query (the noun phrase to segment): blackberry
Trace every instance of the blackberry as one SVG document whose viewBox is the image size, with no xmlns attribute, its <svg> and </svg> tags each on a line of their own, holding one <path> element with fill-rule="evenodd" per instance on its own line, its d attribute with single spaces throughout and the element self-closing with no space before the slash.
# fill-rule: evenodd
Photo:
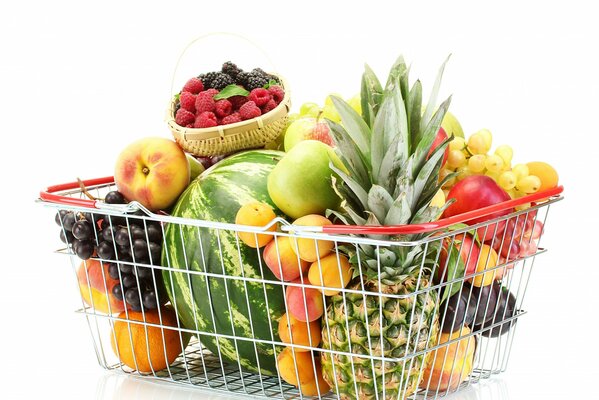
<svg viewBox="0 0 599 400">
<path fill-rule="evenodd" d="M 257 88 L 261 88 L 268 84 L 269 80 L 268 78 L 259 74 L 253 72 L 248 75 L 247 81 L 248 82 L 244 85 L 246 90 L 251 91 Z"/>
<path fill-rule="evenodd" d="M 207 72 L 209 73 L 202 74 L 198 76 L 198 78 L 203 81 L 202 82 L 204 86 L 204 90 L 214 87 L 212 85 L 213 80 L 220 74 L 222 73 L 218 72 Z"/>
<path fill-rule="evenodd" d="M 226 61 L 222 66 L 222 67 L 221 71 L 226 74 L 228 75 L 235 80 L 236 80 L 237 77 L 239 73 L 243 72 L 243 70 L 241 69 L 235 64 L 230 61 Z"/>
<path fill-rule="evenodd" d="M 250 75 L 250 73 L 243 71 L 241 71 L 237 76 L 235 79 L 235 83 L 244 87 L 245 88 L 247 84 L 248 79 Z"/>
<path fill-rule="evenodd" d="M 260 68 L 254 68 L 252 71 L 252 73 L 263 77 L 265 78 L 269 81 L 273 80 L 277 82 L 277 84 L 280 84 L 279 78 L 274 75 L 269 74 Z"/>
<path fill-rule="evenodd" d="M 218 75 L 213 79 L 212 80 L 209 87 L 212 88 L 219 90 L 219 91 L 223 89 L 227 86 L 235 83 L 234 79 L 230 76 L 228 74 L 222 73 L 218 73 Z"/>
</svg>

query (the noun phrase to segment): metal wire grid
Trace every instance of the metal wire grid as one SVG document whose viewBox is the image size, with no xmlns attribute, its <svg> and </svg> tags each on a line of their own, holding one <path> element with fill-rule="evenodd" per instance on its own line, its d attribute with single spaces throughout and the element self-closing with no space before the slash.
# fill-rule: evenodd
<svg viewBox="0 0 599 400">
<path fill-rule="evenodd" d="M 502 273 L 501 285 L 512 293 L 516 299 L 516 305 L 510 315 L 505 314 L 494 324 L 485 323 L 481 330 L 463 334 L 464 325 L 459 327 L 460 334 L 457 338 L 441 344 L 431 342 L 431 336 L 426 338 L 426 347 L 419 351 L 407 347 L 404 356 L 395 358 L 359 354 L 360 358 L 376 363 L 401 363 L 405 366 L 411 366 L 415 358 L 436 350 L 447 358 L 449 351 L 442 350 L 452 344 L 476 336 L 476 349 L 474 359 L 474 368 L 465 382 L 445 390 L 426 385 L 408 398 L 435 398 L 440 397 L 506 370 L 517 326 L 517 319 L 524 314 L 523 305 L 526 290 L 536 255 L 546 251 L 540 247 L 528 255 L 500 263 L 496 266 L 467 276 L 458 276 L 428 287 L 421 287 L 421 275 L 419 275 L 415 291 L 407 295 L 390 295 L 378 293 L 367 293 L 362 290 L 340 289 L 344 297 L 349 293 L 361 294 L 366 302 L 366 296 L 390 299 L 403 299 L 421 295 L 429 296 L 435 290 L 439 299 L 444 286 L 459 285 L 460 291 L 465 288 L 466 280 L 490 273 Z M 271 340 L 256 339 L 252 331 L 252 337 L 246 337 L 207 332 L 179 325 L 176 329 L 183 345 L 183 334 L 194 334 L 195 340 L 187 346 L 179 358 L 164 370 L 142 375 L 172 382 L 259 397 L 292 398 L 306 397 L 296 388 L 275 377 L 245 372 L 239 364 L 224 362 L 220 350 L 214 355 L 201 345 L 202 339 L 210 336 L 226 338 L 236 342 L 245 341 L 272 346 L 273 350 L 286 344 L 273 335 Z M 87 306 L 82 297 L 82 307 L 80 312 L 86 316 L 98 361 L 104 368 L 129 373 L 140 374 L 121 364 L 118 357 L 105 350 L 110 339 L 105 335 L 112 330 L 118 317 L 95 312 L 94 307 Z M 450 246 L 455 245 L 460 234 L 474 233 L 477 228 L 484 230 L 483 236 L 490 229 L 498 230 L 498 222 L 513 220 L 517 223 L 531 219 L 545 223 L 552 200 L 540 206 L 504 217 L 423 240 L 419 243 L 426 248 L 436 241 L 447 240 Z M 191 286 L 191 278 L 201 276 L 246 283 L 251 282 L 267 285 L 310 287 L 324 289 L 306 282 L 299 284 L 269 280 L 237 276 L 192 270 L 176 270 L 169 266 L 151 265 L 145 267 L 186 274 Z M 414 246 L 413 242 L 393 242 L 360 238 L 332 237 L 336 249 L 340 243 L 356 246 L 369 243 L 379 249 L 394 245 Z M 230 227 L 204 221 L 174 220 L 164 217 L 157 219 L 179 224 L 180 228 L 187 225 L 203 226 L 218 237 Z M 484 337 L 484 332 L 507 328 L 507 333 L 494 338 Z M 334 352 L 320 348 L 295 344 L 287 346 L 299 349 L 309 349 L 315 352 Z M 59 252 L 69 255 L 75 272 L 79 261 L 67 247 Z M 102 185 L 95 188 L 97 197 L 113 188 L 109 185 Z M 336 388 L 333 384 L 332 391 L 319 397 L 327 399 L 337 399 Z M 142 220 L 144 224 L 157 218 L 153 216 L 126 216 Z M 111 216 L 124 216 L 117 210 L 102 210 L 101 213 Z M 496 239 L 509 244 L 515 240 L 515 231 L 510 238 L 503 236 Z M 315 247 L 321 235 L 305 233 L 306 237 L 314 239 Z M 335 352 L 350 357 L 353 371 L 355 353 Z M 449 302 L 441 303 L 439 314 L 444 316 Z M 152 326 L 166 328 L 160 324 L 154 325 L 143 321 L 147 339 L 147 327 Z M 74 190 L 63 194 L 83 197 L 80 191 Z M 52 204 L 54 208 L 88 211 Z M 490 295 L 484 308 L 485 315 L 491 305 Z M 480 297 L 475 299 L 477 312 L 482 304 Z M 471 285 L 467 301 L 474 299 Z M 296 237 L 292 234 L 276 233 L 277 236 Z M 450 375 L 457 371 L 454 359 Z M 472 255 L 470 250 L 467 256 L 466 264 Z M 422 376 L 425 363 L 418 372 Z M 518 240 L 522 243 L 525 239 L 522 235 Z M 457 247 L 462 251 L 463 241 Z M 245 228 L 233 227 L 241 232 Z M 328 322 L 325 317 L 325 326 L 328 330 Z M 371 349 L 371 337 L 367 335 Z M 412 318 L 417 317 L 412 309 Z M 445 322 L 441 317 L 440 326 Z M 383 388 L 382 398 L 386 398 Z M 226 306 L 231 310 L 231 303 Z"/>
</svg>

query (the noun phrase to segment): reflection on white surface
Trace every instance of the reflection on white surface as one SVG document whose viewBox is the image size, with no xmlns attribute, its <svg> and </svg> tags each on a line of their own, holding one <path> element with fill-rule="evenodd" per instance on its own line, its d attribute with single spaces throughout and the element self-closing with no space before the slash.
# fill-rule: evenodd
<svg viewBox="0 0 599 400">
<path fill-rule="evenodd" d="M 244 396 L 213 392 L 199 388 L 189 388 L 179 385 L 156 381 L 139 377 L 107 372 L 98 381 L 96 400 L 226 400 L 243 398 Z M 447 397 L 439 397 L 445 400 L 510 400 L 507 384 L 501 378 L 491 378 L 479 382 Z"/>
</svg>

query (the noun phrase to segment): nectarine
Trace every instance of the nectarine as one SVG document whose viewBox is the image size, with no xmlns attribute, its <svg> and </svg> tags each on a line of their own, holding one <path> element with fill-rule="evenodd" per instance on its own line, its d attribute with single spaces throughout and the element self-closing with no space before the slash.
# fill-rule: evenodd
<svg viewBox="0 0 599 400">
<path fill-rule="evenodd" d="M 292 281 L 298 278 L 308 269 L 310 264 L 306 261 L 299 259 L 292 249 L 291 240 L 289 237 L 279 236 L 266 245 L 263 252 L 263 256 L 265 263 L 277 278 L 283 281 Z"/>
<path fill-rule="evenodd" d="M 334 246 L 334 242 L 326 240 L 319 240 L 308 238 L 294 238 L 291 240 L 294 252 L 303 260 L 313 262 L 326 255 L 331 251 Z M 332 224 L 332 222 L 323 216 L 316 214 L 310 214 L 299 218 L 293 222 L 294 225 L 305 226 L 323 226 Z"/>
</svg>

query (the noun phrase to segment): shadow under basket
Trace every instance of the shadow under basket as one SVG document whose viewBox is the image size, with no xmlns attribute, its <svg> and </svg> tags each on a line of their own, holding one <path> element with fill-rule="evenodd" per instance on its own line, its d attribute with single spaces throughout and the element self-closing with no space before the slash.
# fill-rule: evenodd
<svg viewBox="0 0 599 400">
<path fill-rule="evenodd" d="M 287 123 L 289 110 L 291 106 L 289 92 L 286 83 L 281 79 L 285 94 L 284 98 L 274 109 L 263 115 L 252 119 L 236 123 L 206 128 L 191 128 L 183 127 L 177 124 L 174 117 L 176 104 L 174 96 L 171 101 L 167 116 L 167 123 L 176 142 L 186 151 L 197 156 L 211 156 L 227 154 L 246 149 L 259 148 L 274 140 L 283 133 Z"/>
</svg>

